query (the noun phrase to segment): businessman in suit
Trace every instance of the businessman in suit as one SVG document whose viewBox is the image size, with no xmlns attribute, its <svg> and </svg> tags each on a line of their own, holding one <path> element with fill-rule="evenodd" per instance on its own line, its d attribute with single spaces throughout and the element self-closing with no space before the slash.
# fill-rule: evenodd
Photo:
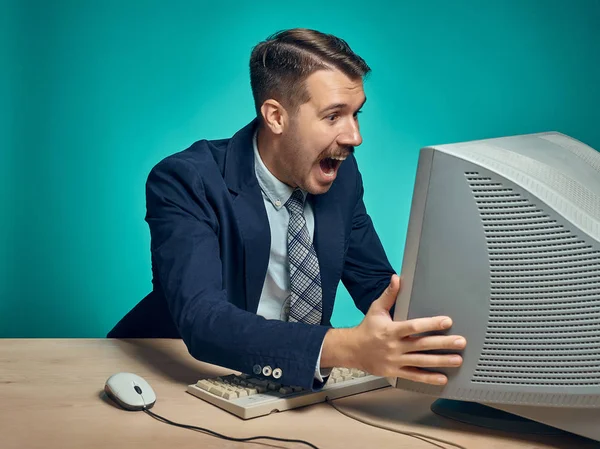
<svg viewBox="0 0 600 449">
<path fill-rule="evenodd" d="M 375 375 L 401 377 L 432 384 L 445 384 L 445 376 L 421 368 L 460 366 L 462 359 L 458 354 L 435 355 L 424 351 L 438 349 L 463 349 L 466 343 L 460 336 L 416 336 L 425 332 L 450 328 L 450 317 L 436 317 L 394 322 L 391 313 L 401 281 L 393 271 L 363 202 L 363 184 L 353 150 L 362 143 L 357 116 L 366 100 L 362 79 L 371 69 L 342 39 L 312 30 L 294 29 L 275 34 L 254 48 L 250 60 L 251 82 L 257 117 L 229 139 L 198 141 L 185 150 L 165 158 L 152 169 L 147 182 L 147 216 L 151 237 L 153 290 L 109 332 L 108 338 L 161 337 L 182 338 L 193 358 L 307 389 L 321 388 L 333 366 L 361 368 Z M 355 328 L 333 329 L 330 323 L 336 290 L 341 280 L 366 318 Z"/>
</svg>

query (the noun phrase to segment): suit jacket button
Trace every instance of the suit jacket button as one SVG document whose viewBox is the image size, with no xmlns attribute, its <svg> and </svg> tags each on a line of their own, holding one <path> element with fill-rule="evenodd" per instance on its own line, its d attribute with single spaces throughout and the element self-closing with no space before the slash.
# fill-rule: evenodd
<svg viewBox="0 0 600 449">
<path fill-rule="evenodd" d="M 267 365 L 268 366 L 263 367 L 262 372 L 264 376 L 270 376 L 272 372 L 272 368 L 271 367 Z"/>
<path fill-rule="evenodd" d="M 277 368 L 273 370 L 272 374 L 275 379 L 279 379 L 282 375 L 282 370 L 279 368 Z"/>
<path fill-rule="evenodd" d="M 260 365 L 257 364 L 253 366 L 253 373 L 258 375 L 259 374 L 262 372 L 262 369 Z"/>
</svg>

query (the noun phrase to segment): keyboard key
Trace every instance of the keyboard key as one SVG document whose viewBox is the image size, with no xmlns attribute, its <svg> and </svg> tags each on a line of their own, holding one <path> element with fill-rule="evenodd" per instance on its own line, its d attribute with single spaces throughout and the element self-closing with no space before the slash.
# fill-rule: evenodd
<svg viewBox="0 0 600 449">
<path fill-rule="evenodd" d="M 251 375 L 237 375 L 233 374 L 209 379 L 202 379 L 193 385 L 189 385 L 187 391 L 195 396 L 204 400 L 243 419 L 248 419 L 269 414 L 276 410 L 283 411 L 325 401 L 327 397 L 333 399 L 390 386 L 386 378 L 378 377 L 357 369 L 339 368 L 333 368 L 329 378 L 323 389 L 315 392 L 296 386 L 289 386 L 267 379 L 255 377 Z"/>
</svg>

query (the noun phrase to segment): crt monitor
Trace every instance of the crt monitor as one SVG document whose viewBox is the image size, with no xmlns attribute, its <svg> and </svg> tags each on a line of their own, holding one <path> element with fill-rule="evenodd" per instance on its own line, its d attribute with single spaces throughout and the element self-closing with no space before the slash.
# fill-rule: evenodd
<svg viewBox="0 0 600 449">
<path fill-rule="evenodd" d="M 449 377 L 445 386 L 432 386 L 397 378 L 388 379 L 395 387 L 436 396 L 432 409 L 436 412 L 482 423 L 495 413 L 517 418 L 516 431 L 530 423 L 540 423 L 600 441 L 600 251 L 600 152 L 562 133 L 546 132 L 426 147 L 420 152 L 402 266 L 403 284 L 396 300 L 394 321 L 440 315 L 451 316 L 454 325 L 447 333 L 464 335 L 467 340 L 461 368 L 439 369 Z M 500 426 L 501 420 L 487 422 Z"/>
</svg>

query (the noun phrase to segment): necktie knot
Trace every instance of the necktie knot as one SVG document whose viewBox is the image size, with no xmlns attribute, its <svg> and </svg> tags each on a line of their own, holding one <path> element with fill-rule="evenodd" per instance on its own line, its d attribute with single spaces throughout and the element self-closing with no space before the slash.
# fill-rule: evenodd
<svg viewBox="0 0 600 449">
<path fill-rule="evenodd" d="M 304 207 L 304 197 L 303 192 L 299 189 L 295 189 L 291 196 L 285 204 L 285 206 L 290 214 L 302 214 Z"/>
</svg>

